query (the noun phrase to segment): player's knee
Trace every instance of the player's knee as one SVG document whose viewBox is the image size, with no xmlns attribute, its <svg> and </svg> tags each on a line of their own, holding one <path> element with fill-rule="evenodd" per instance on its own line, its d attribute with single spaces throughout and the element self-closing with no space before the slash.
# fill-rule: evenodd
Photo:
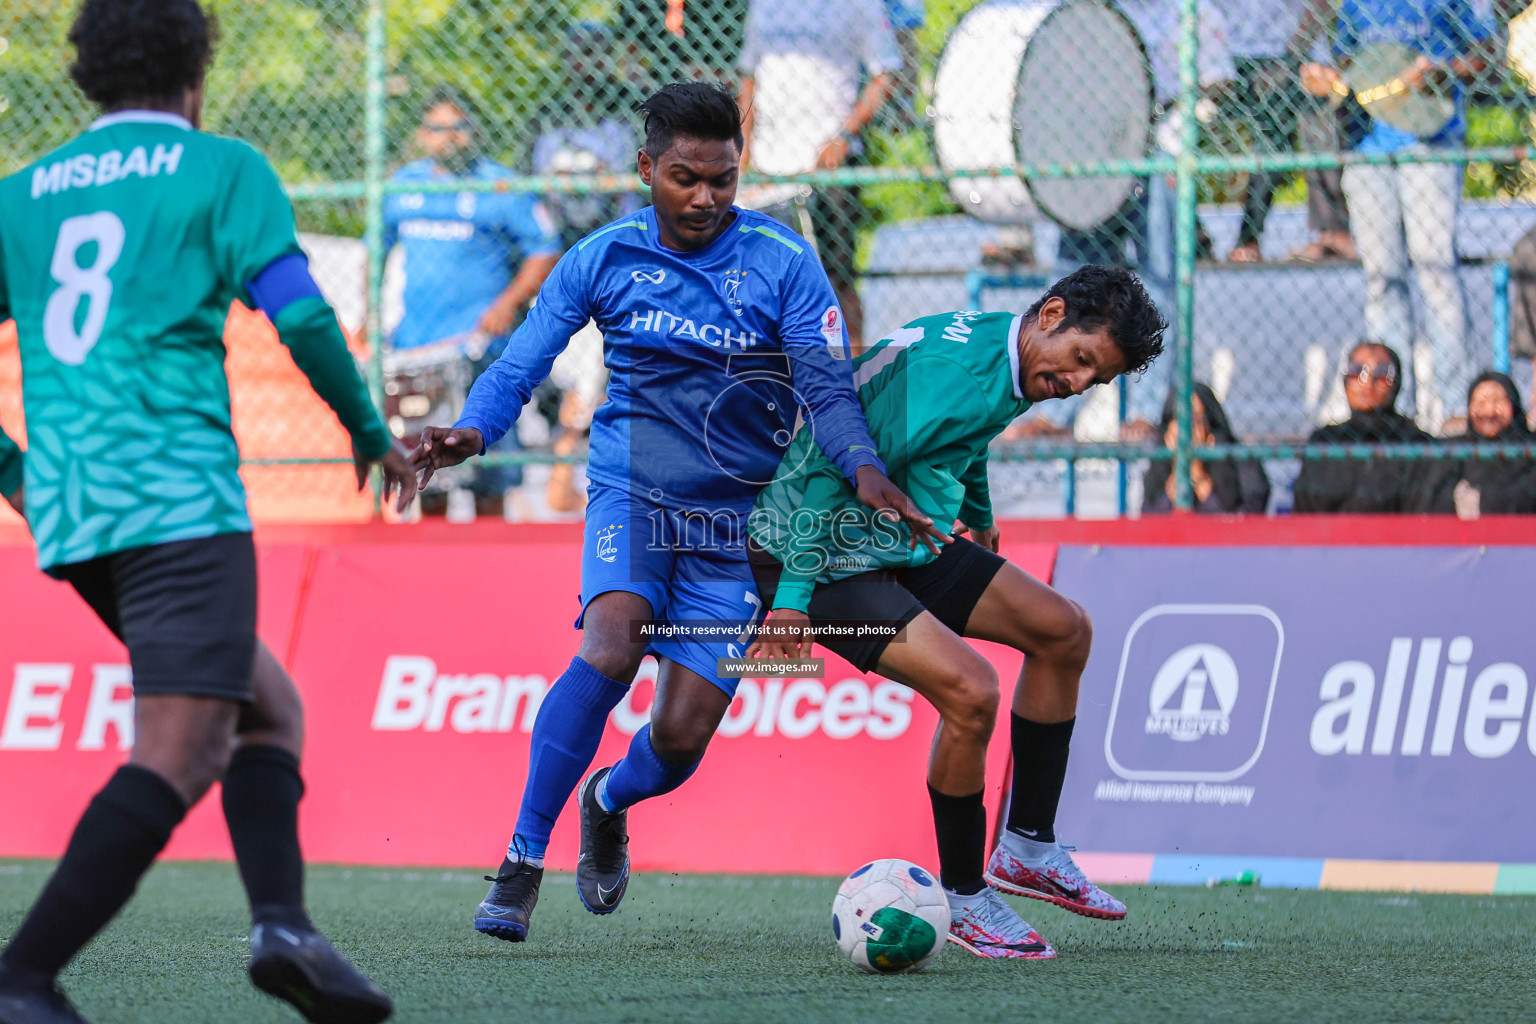
<svg viewBox="0 0 1536 1024">
<path fill-rule="evenodd" d="M 189 806 L 196 803 L 226 771 L 232 752 L 232 744 L 230 735 L 216 732 L 187 738 L 175 747 L 135 752 L 134 762 L 164 777 L 183 796 Z"/>
<path fill-rule="evenodd" d="M 1059 596 L 1056 605 L 1048 616 L 1044 616 L 1035 624 L 1039 632 L 1035 641 L 1025 653 L 1031 657 L 1043 659 L 1065 668 L 1080 670 L 1086 665 L 1092 642 L 1092 623 L 1087 611 L 1075 601 Z"/>
<path fill-rule="evenodd" d="M 955 667 L 955 677 L 951 687 L 955 698 L 946 717 L 951 726 L 974 742 L 985 743 L 990 737 L 995 725 L 1000 703 L 998 676 L 992 666 L 978 656 L 968 664 Z"/>
<path fill-rule="evenodd" d="M 1085 666 L 1091 649 L 1093 630 L 1091 618 L 1087 610 L 1075 601 L 1067 600 L 1066 627 L 1061 643 L 1063 657 L 1079 668 Z"/>
<path fill-rule="evenodd" d="M 645 653 L 642 646 L 592 634 L 584 634 L 578 655 L 591 667 L 608 678 L 627 684 L 635 677 Z"/>
<path fill-rule="evenodd" d="M 652 747 L 661 759 L 675 765 L 690 765 L 702 760 L 714 730 L 708 723 L 680 718 L 669 718 L 664 716 L 651 723 L 650 739 Z"/>
</svg>

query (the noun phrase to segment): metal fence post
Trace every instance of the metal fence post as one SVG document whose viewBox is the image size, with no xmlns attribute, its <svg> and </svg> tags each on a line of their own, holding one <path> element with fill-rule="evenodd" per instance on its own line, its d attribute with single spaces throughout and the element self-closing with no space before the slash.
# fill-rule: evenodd
<svg viewBox="0 0 1536 1024">
<path fill-rule="evenodd" d="M 1175 508 L 1182 511 L 1189 511 L 1194 505 L 1190 475 L 1191 461 L 1191 399 L 1193 379 L 1193 347 L 1194 343 L 1193 284 L 1197 238 L 1197 152 L 1199 129 L 1196 108 L 1199 96 L 1198 51 L 1198 0 L 1181 0 L 1179 54 L 1181 131 L 1180 150 L 1176 164 L 1177 223 L 1175 260 L 1176 272 L 1176 313 L 1177 333 L 1175 386 L 1177 390 L 1176 412 L 1179 432 L 1174 468 L 1176 483 Z"/>
<path fill-rule="evenodd" d="M 1508 374 L 1510 370 L 1510 267 L 1506 260 L 1497 260 L 1492 267 L 1492 279 L 1493 287 L 1492 306 L 1493 366 L 1496 371 Z"/>
</svg>

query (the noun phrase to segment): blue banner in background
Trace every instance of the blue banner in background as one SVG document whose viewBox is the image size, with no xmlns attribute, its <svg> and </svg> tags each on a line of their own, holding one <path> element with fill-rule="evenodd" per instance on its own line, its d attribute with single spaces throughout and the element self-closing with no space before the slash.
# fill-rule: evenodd
<svg viewBox="0 0 1536 1024">
<path fill-rule="evenodd" d="M 1276 857 L 1536 862 L 1536 721 L 1529 675 L 1536 670 L 1536 632 L 1531 597 L 1536 591 L 1536 548 L 1062 548 L 1053 585 L 1085 606 L 1095 622 L 1094 648 L 1082 685 L 1072 756 L 1057 826 L 1065 840 L 1088 850 Z"/>
</svg>

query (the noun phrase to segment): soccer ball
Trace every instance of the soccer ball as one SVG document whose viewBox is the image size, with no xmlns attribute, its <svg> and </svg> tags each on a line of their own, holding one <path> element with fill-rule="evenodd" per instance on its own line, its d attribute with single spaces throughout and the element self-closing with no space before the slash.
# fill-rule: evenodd
<svg viewBox="0 0 1536 1024">
<path fill-rule="evenodd" d="M 950 925 L 948 900 L 936 877 L 921 867 L 901 859 L 883 859 L 859 867 L 840 886 L 833 905 L 832 929 L 840 950 L 860 969 L 872 973 L 899 973 L 923 969 L 943 951 Z"/>
</svg>

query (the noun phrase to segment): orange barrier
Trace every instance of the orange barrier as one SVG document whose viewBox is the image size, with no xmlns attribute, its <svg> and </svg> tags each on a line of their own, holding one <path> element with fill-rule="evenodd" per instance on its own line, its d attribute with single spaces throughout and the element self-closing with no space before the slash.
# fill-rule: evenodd
<svg viewBox="0 0 1536 1024">
<path fill-rule="evenodd" d="M 234 428 L 244 459 L 350 457 L 350 446 L 347 435 L 327 406 L 314 394 L 265 317 L 234 304 L 227 322 L 225 336 Z M 242 470 L 253 518 L 262 523 L 364 522 L 372 516 L 372 496 L 358 493 L 350 466 L 289 466 L 248 466 Z M 0 426 L 24 444 L 25 426 L 21 403 L 21 372 L 14 321 L 0 322 Z M 19 517 L 0 501 L 0 526 L 16 524 Z"/>
</svg>

